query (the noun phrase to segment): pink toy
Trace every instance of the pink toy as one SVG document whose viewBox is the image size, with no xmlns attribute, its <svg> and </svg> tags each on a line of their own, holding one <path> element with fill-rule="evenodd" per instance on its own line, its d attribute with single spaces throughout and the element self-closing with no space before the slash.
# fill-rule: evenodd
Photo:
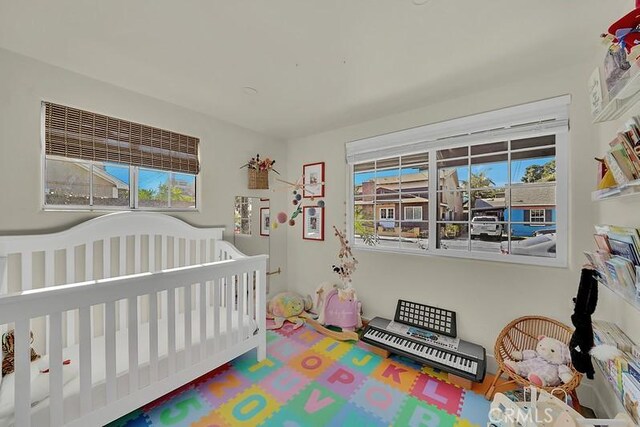
<svg viewBox="0 0 640 427">
<path fill-rule="evenodd" d="M 361 305 L 353 288 L 341 289 L 336 285 L 326 282 L 319 286 L 316 292 L 316 309 L 318 313 L 318 322 L 324 325 L 336 326 L 348 331 L 352 331 L 363 326 L 360 314 L 361 310 Z"/>
</svg>

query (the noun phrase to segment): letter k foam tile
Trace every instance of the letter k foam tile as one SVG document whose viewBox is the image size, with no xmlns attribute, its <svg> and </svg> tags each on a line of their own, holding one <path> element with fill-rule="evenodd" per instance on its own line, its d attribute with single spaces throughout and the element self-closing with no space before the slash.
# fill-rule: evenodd
<svg viewBox="0 0 640 427">
<path fill-rule="evenodd" d="M 384 359 L 374 370 L 371 374 L 371 376 L 379 381 L 392 386 L 406 393 L 410 391 L 419 373 L 413 369 L 391 359 Z"/>
</svg>

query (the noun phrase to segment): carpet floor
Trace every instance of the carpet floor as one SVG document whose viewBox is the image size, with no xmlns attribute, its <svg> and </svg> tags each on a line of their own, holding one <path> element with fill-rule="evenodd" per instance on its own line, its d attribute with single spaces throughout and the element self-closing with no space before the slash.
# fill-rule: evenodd
<svg viewBox="0 0 640 427">
<path fill-rule="evenodd" d="M 110 424 L 119 427 L 197 426 L 201 427 L 270 426 L 359 426 L 456 426 L 461 427 L 486 426 L 488 421 L 489 402 L 482 396 L 447 383 L 445 374 L 395 356 L 385 359 L 364 349 L 362 343 L 339 342 L 320 334 L 307 326 L 294 330 L 286 324 L 281 330 L 267 332 L 268 356 L 262 363 L 257 363 L 255 350 L 246 354 L 160 399 Z"/>
</svg>

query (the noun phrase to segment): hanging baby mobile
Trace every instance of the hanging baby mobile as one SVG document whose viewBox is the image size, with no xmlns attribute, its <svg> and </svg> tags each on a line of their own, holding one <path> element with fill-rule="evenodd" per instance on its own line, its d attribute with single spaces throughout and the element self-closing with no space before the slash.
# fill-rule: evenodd
<svg viewBox="0 0 640 427">
<path fill-rule="evenodd" d="M 317 231 L 316 236 L 322 236 L 322 221 L 316 220 L 323 217 L 323 210 L 325 206 L 324 195 L 324 162 L 319 162 L 303 166 L 303 175 L 294 182 L 292 182 L 277 178 L 276 180 L 284 185 L 283 189 L 290 192 L 291 196 L 292 211 L 290 215 L 284 211 L 279 212 L 276 217 L 276 221 L 272 221 L 272 228 L 276 229 L 280 225 L 287 224 L 294 227 L 303 213 L 308 217 L 309 226 L 305 225 L 305 234 L 309 233 L 309 236 L 313 236 L 314 231 Z M 324 238 L 316 238 L 310 237 L 310 239 L 317 240 L 321 240 Z"/>
</svg>

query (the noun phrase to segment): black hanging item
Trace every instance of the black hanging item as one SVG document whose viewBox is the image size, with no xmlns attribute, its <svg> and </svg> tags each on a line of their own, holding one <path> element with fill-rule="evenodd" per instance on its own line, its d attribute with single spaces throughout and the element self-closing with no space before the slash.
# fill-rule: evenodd
<svg viewBox="0 0 640 427">
<path fill-rule="evenodd" d="M 595 373 L 589 352 L 594 346 L 594 341 L 591 315 L 595 312 L 598 296 L 598 284 L 595 277 L 596 271 L 583 267 L 577 295 L 574 299 L 574 312 L 571 319 L 575 329 L 569 344 L 572 362 L 575 369 L 579 372 L 586 374 L 588 379 L 593 379 Z"/>
</svg>

